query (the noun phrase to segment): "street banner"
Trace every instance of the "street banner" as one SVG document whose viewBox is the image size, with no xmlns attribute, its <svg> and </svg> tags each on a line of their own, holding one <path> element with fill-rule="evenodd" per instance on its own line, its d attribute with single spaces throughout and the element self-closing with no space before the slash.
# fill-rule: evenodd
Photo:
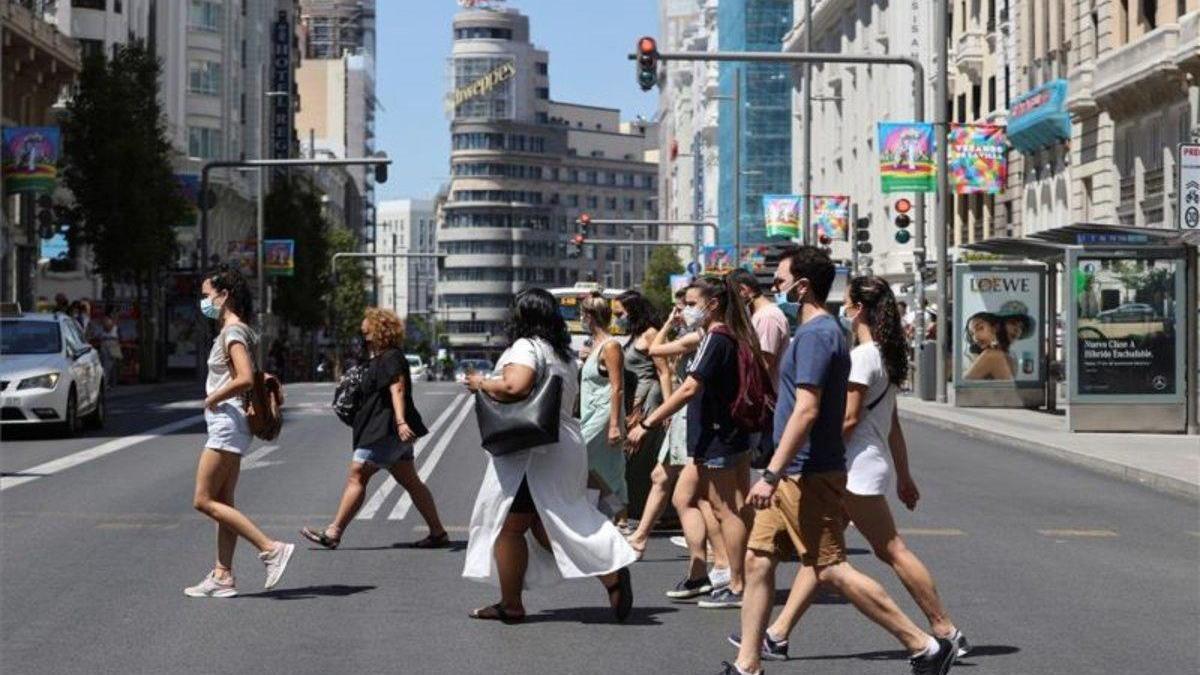
<svg viewBox="0 0 1200 675">
<path fill-rule="evenodd" d="M 955 344 L 955 382 L 957 387 L 998 385 L 1041 386 L 1044 343 L 1041 323 L 1044 271 L 1044 265 L 1018 264 L 965 263 L 955 266 L 956 296 L 954 324 L 963 332 L 951 338 Z"/>
<path fill-rule="evenodd" d="M 278 240 L 264 240 L 264 272 L 270 276 L 294 276 L 295 261 L 294 257 L 295 239 L 280 239 Z"/>
<path fill-rule="evenodd" d="M 1176 228 L 1186 231 L 1200 231 L 1200 144 L 1180 144 L 1177 157 L 1178 177 L 1177 184 L 1180 188 L 1178 192 L 1176 208 Z"/>
<path fill-rule="evenodd" d="M 933 124 L 909 122 L 879 122 L 878 127 L 878 145 L 880 157 L 882 192 L 931 192 L 936 190 L 935 142 Z"/>
<path fill-rule="evenodd" d="M 735 255 L 733 246 L 729 246 L 716 245 L 702 247 L 702 254 L 701 259 L 704 274 L 726 274 L 734 269 L 734 262 Z"/>
<path fill-rule="evenodd" d="M 669 276 L 669 284 L 672 294 L 687 288 L 692 283 L 693 277 L 689 274 L 673 274 Z"/>
<path fill-rule="evenodd" d="M 982 193 L 996 194 L 1004 190 L 1007 174 L 1007 143 L 1005 126 L 996 125 L 968 125 L 952 124 L 947 139 L 947 158 L 950 184 L 957 194 Z"/>
<path fill-rule="evenodd" d="M 26 192 L 39 193 L 52 193 L 55 188 L 61 144 L 60 130 L 56 127 L 7 127 L 2 130 L 2 166 L 5 192 L 11 194 Z"/>
<path fill-rule="evenodd" d="M 818 234 L 827 236 L 831 241 L 848 241 L 850 196 L 812 196 L 813 221 L 816 225 Z"/>
<path fill-rule="evenodd" d="M 766 267 L 766 256 L 769 249 L 765 246 L 743 245 L 741 253 L 741 257 L 740 266 L 749 271 L 756 273 L 764 271 Z"/>
<path fill-rule="evenodd" d="M 226 260 L 230 265 L 235 267 L 244 277 L 257 277 L 257 242 L 253 240 L 228 242 Z"/>
<path fill-rule="evenodd" d="M 182 222 L 174 224 L 178 227 L 194 227 L 198 224 L 199 206 L 200 176 L 192 174 L 175 174 L 179 191 L 187 205 L 186 215 Z"/>
<path fill-rule="evenodd" d="M 767 236 L 787 237 L 794 239 L 800 236 L 799 232 L 803 199 L 801 195 L 762 195 L 765 226 Z"/>
</svg>

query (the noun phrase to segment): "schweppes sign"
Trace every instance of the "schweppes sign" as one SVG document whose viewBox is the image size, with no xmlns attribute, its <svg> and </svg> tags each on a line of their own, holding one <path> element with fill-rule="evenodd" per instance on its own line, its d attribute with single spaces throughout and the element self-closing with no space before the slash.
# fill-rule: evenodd
<svg viewBox="0 0 1200 675">
<path fill-rule="evenodd" d="M 515 76 L 516 70 L 514 62 L 507 62 L 498 66 L 470 84 L 457 88 L 454 93 L 454 103 L 456 107 L 473 98 L 489 92 L 497 86 Z"/>
</svg>

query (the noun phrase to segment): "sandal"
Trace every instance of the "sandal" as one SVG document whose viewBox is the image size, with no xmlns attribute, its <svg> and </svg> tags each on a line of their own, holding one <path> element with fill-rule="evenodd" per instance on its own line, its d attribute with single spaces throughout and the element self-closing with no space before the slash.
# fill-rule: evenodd
<svg viewBox="0 0 1200 675">
<path fill-rule="evenodd" d="M 323 528 L 319 530 L 307 527 L 303 527 L 300 531 L 305 538 L 325 548 L 332 550 L 337 549 L 340 543 L 340 538 L 333 538 L 328 536 Z"/>
<path fill-rule="evenodd" d="M 441 549 L 446 548 L 450 545 L 450 541 L 448 532 L 444 532 L 436 537 L 431 534 L 420 540 L 411 544 L 412 548 L 423 549 Z"/>
<path fill-rule="evenodd" d="M 497 620 L 507 625 L 512 625 L 522 623 L 527 616 L 523 613 L 518 615 L 509 613 L 500 602 L 490 606 L 473 610 L 470 614 L 470 618 L 480 620 Z M 490 610 L 490 614 L 486 613 Z"/>
<path fill-rule="evenodd" d="M 628 567 L 620 569 L 617 573 L 618 578 L 616 583 L 611 586 L 605 585 L 606 590 L 608 591 L 610 604 L 612 603 L 612 595 L 615 591 L 620 593 L 617 604 L 613 607 L 615 619 L 620 623 L 624 623 L 631 613 L 633 605 L 633 592 L 630 573 Z"/>
</svg>

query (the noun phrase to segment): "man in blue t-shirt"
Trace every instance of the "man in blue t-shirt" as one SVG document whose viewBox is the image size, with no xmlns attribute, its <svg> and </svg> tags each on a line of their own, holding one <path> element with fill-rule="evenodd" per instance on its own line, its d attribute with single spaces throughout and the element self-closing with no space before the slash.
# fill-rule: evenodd
<svg viewBox="0 0 1200 675">
<path fill-rule="evenodd" d="M 803 564 L 793 585 L 785 613 L 811 604 L 819 582 L 833 585 L 863 613 L 897 637 L 911 653 L 912 673 L 947 673 L 956 655 L 951 643 L 924 633 L 905 615 L 877 582 L 854 569 L 846 560 L 842 501 L 846 482 L 845 448 L 842 436 L 850 363 L 849 350 L 843 330 L 824 307 L 837 271 L 826 253 L 814 247 L 803 245 L 783 257 L 773 280 L 778 303 L 799 303 L 799 326 L 782 360 L 774 425 L 775 452 L 761 479 L 750 490 L 747 501 L 757 509 L 748 542 L 745 563 L 741 634 L 730 638 L 740 647 L 737 661 L 726 668 L 728 674 L 759 674 L 762 656 L 787 658 L 786 635 L 765 634 L 773 600 L 776 566 L 781 559 L 800 552 Z"/>
</svg>

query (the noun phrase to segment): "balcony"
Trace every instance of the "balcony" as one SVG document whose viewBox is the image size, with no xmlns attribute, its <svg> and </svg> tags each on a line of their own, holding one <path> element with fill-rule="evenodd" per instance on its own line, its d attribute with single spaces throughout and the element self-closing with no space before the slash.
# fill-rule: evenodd
<svg viewBox="0 0 1200 675">
<path fill-rule="evenodd" d="M 977 83 L 981 80 L 984 57 L 986 49 L 985 39 L 986 35 L 982 31 L 972 30 L 961 35 L 956 43 L 953 57 L 955 66 L 958 71 L 968 76 L 973 83 Z"/>
<path fill-rule="evenodd" d="M 1175 55 L 1175 62 L 1183 71 L 1196 77 L 1200 77 L 1200 12 L 1192 12 L 1181 17 L 1179 24 L 1178 46 Z"/>
<path fill-rule="evenodd" d="M 1146 109 L 1157 107 L 1165 100 L 1179 98 L 1181 70 L 1175 61 L 1180 29 L 1178 24 L 1169 24 L 1155 30 L 1132 43 L 1098 60 L 1093 78 L 1093 90 L 1096 102 L 1116 118 L 1126 118 Z"/>
<path fill-rule="evenodd" d="M 1089 117 L 1097 113 L 1099 109 L 1093 93 L 1093 87 L 1095 67 L 1091 62 L 1074 68 L 1068 78 L 1068 93 L 1066 104 L 1068 112 L 1075 118 Z"/>
</svg>

